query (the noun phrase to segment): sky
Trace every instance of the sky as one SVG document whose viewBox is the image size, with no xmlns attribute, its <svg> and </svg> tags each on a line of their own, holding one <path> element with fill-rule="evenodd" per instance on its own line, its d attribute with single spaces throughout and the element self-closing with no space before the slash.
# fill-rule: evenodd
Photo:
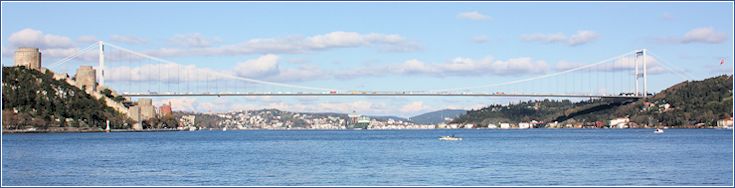
<svg viewBox="0 0 735 188">
<path fill-rule="evenodd" d="M 294 85 L 348 91 L 418 91 L 490 85 L 563 71 L 640 49 L 646 49 L 653 54 L 648 90 L 656 92 L 684 79 L 701 79 L 724 74 L 732 74 L 733 40 L 733 2 L 423 2 L 152 2 L 2 2 L 2 64 L 10 67 L 15 47 L 38 47 L 43 52 L 43 65 L 49 65 L 86 47 L 98 40 L 169 61 L 169 65 L 148 60 L 125 64 L 127 56 L 107 47 L 107 86 L 120 91 L 151 89 L 185 91 L 184 87 L 141 72 L 155 69 L 150 65 L 159 65 L 171 68 L 169 73 L 154 72 L 178 80 L 204 70 L 222 72 L 240 77 Z M 533 98 L 449 97 L 176 97 L 172 98 L 155 98 L 155 104 L 171 103 L 174 110 L 217 112 L 270 108 L 292 111 L 357 113 L 406 117 L 441 109 L 476 109 L 489 104 L 501 104 Z M 531 88 L 535 91 L 550 92 L 566 90 L 577 80 L 585 81 L 628 77 L 625 71 L 602 73 L 603 66 L 583 76 L 547 80 L 514 87 Z M 249 88 L 258 91 L 293 91 L 285 88 L 230 81 L 230 86 Z M 58 72 L 71 72 L 95 54 L 91 52 L 54 70 Z M 595 88 L 577 87 L 585 90 L 618 92 L 619 88 L 631 88 L 624 85 Z M 507 91 L 511 88 L 481 88 L 473 91 Z M 663 69 L 661 65 L 665 65 L 678 74 Z M 723 58 L 728 64 L 719 65 Z"/>
</svg>

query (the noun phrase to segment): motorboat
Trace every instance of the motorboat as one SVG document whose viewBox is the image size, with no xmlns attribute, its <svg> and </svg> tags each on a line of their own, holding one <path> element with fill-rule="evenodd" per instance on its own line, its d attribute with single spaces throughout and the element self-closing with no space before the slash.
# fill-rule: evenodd
<svg viewBox="0 0 735 188">
<path fill-rule="evenodd" d="M 664 132 L 664 130 L 659 128 L 657 128 L 654 132 L 654 133 L 659 134 L 665 133 Z"/>
<path fill-rule="evenodd" d="M 463 139 L 459 137 L 455 137 L 454 135 L 451 136 L 442 136 L 438 139 L 444 141 L 460 141 Z"/>
</svg>

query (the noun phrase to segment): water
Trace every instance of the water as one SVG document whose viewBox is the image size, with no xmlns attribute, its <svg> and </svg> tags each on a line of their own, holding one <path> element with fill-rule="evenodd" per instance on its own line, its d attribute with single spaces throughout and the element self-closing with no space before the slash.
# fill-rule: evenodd
<svg viewBox="0 0 735 188">
<path fill-rule="evenodd" d="M 661 135 L 653 134 L 653 129 L 630 129 L 626 130 L 594 129 L 560 130 L 535 129 L 531 130 L 432 130 L 390 131 L 240 131 L 77 133 L 43 134 L 3 134 L 2 139 L 2 185 L 325 185 L 498 185 L 502 186 L 525 185 L 733 185 L 733 136 L 730 130 L 670 129 Z M 437 137 L 453 134 L 465 139 L 457 142 L 439 141 Z"/>
</svg>

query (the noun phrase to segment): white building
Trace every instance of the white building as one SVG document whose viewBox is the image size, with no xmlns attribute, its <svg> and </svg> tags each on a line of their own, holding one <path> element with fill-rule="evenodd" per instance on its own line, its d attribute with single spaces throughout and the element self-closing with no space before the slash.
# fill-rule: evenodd
<svg viewBox="0 0 735 188">
<path fill-rule="evenodd" d="M 625 117 L 627 118 L 618 118 L 610 120 L 610 122 L 609 124 L 611 128 L 628 128 L 628 123 L 630 122 L 629 118 Z"/>
<path fill-rule="evenodd" d="M 519 129 L 528 129 L 532 126 L 531 125 L 530 123 L 523 122 L 518 124 L 519 125 Z"/>
</svg>

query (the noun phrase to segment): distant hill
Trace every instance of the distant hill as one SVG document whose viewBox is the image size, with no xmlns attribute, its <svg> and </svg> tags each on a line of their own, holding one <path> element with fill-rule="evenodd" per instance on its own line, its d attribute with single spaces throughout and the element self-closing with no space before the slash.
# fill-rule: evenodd
<svg viewBox="0 0 735 188">
<path fill-rule="evenodd" d="M 401 117 L 395 116 L 379 116 L 367 115 L 368 117 L 381 121 L 385 121 L 389 119 L 404 121 L 410 121 L 409 119 Z"/>
<path fill-rule="evenodd" d="M 465 114 L 468 111 L 464 110 L 449 109 L 446 109 L 442 110 L 431 112 L 426 113 L 409 118 L 411 121 L 422 124 L 438 124 L 443 122 L 446 120 L 443 118 L 455 118 Z"/>
</svg>

